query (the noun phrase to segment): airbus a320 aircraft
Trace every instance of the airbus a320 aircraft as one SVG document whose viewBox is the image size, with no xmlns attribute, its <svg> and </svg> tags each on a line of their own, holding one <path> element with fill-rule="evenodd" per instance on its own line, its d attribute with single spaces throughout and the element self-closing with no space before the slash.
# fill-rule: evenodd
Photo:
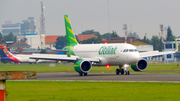
<svg viewBox="0 0 180 101">
<path fill-rule="evenodd" d="M 8 51 L 8 50 L 5 45 L 1 44 L 3 45 L 0 45 L 0 49 L 3 51 L 1 51 L 2 55 L 1 53 L 2 57 L 1 55 L 1 60 L 5 60 L 12 61 L 16 63 L 48 63 L 46 62 L 50 63 L 54 62 L 54 63 L 59 61 L 51 60 L 44 60 L 32 59 L 28 58 L 33 55 L 25 55 L 21 54 L 15 55 Z M 34 57 L 35 55 L 38 56 L 44 56 L 45 57 L 49 55 L 47 54 L 33 54 Z M 54 55 L 55 58 L 57 55 Z M 52 54 L 51 56 L 53 56 Z"/>
<path fill-rule="evenodd" d="M 142 71 L 146 70 L 148 64 L 147 64 L 146 60 L 142 59 L 142 57 L 154 56 L 158 55 L 162 55 L 167 54 L 174 53 L 178 50 L 175 51 L 161 52 L 156 51 L 152 52 L 147 52 L 139 53 L 135 46 L 132 45 L 127 43 L 106 44 L 79 44 L 77 41 L 72 29 L 70 22 L 68 18 L 68 15 L 64 15 L 65 25 L 66 32 L 67 46 L 64 48 L 62 49 L 67 51 L 66 55 L 58 55 L 57 57 L 51 56 L 49 55 L 48 57 L 42 56 L 36 55 L 38 56 L 30 56 L 30 59 L 36 59 L 40 60 L 42 59 L 46 60 L 65 61 L 69 61 L 74 62 L 74 68 L 79 74 L 81 76 L 84 74 L 85 77 L 90 71 L 92 67 L 92 65 L 95 66 L 119 66 L 119 69 L 116 69 L 116 74 L 119 75 L 119 73 L 124 74 L 124 69 L 122 69 L 123 65 L 131 65 L 131 68 L 135 71 Z M 176 43 L 176 50 L 177 48 L 177 41 Z"/>
</svg>

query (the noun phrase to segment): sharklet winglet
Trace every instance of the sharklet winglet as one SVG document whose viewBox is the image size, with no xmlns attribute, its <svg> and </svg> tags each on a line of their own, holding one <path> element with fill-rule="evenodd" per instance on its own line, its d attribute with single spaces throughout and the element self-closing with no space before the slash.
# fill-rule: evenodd
<svg viewBox="0 0 180 101">
<path fill-rule="evenodd" d="M 179 51 L 178 50 L 177 40 L 175 38 L 175 51 Z"/>
</svg>

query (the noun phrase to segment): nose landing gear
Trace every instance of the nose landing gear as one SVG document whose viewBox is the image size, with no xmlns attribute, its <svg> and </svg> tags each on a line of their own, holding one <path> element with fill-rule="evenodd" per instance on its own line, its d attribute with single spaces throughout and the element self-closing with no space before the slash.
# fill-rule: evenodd
<svg viewBox="0 0 180 101">
<path fill-rule="evenodd" d="M 129 71 L 125 71 L 125 75 L 129 75 L 131 73 Z"/>
<path fill-rule="evenodd" d="M 79 76 L 83 76 L 83 75 L 84 74 L 84 76 L 87 76 L 88 73 L 80 73 L 79 72 Z"/>
</svg>

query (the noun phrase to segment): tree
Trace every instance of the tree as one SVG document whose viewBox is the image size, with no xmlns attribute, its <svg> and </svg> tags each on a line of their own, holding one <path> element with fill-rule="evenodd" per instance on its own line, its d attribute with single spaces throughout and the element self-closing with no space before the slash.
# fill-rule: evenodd
<svg viewBox="0 0 180 101">
<path fill-rule="evenodd" d="M 0 34 L 0 39 L 4 38 L 3 37 L 1 31 Z"/>
<path fill-rule="evenodd" d="M 106 34 L 101 35 L 103 39 L 104 39 L 108 40 L 111 36 L 111 33 L 104 33 Z"/>
<path fill-rule="evenodd" d="M 16 41 L 16 37 L 14 36 L 12 32 L 7 35 L 4 35 L 3 38 L 5 41 Z"/>
<path fill-rule="evenodd" d="M 144 35 L 143 41 L 147 43 L 150 43 L 150 40 L 145 36 Z"/>
<path fill-rule="evenodd" d="M 166 41 L 174 41 L 174 38 L 172 34 L 172 31 L 169 25 L 167 31 L 167 36 Z"/>
<path fill-rule="evenodd" d="M 96 39 L 95 37 L 85 40 L 84 40 L 79 43 L 83 44 L 87 44 L 98 43 L 102 43 L 103 42 L 102 39 L 101 35 L 99 33 Z"/>
<path fill-rule="evenodd" d="M 44 50 L 41 50 L 40 54 L 47 54 L 47 51 L 43 49 Z"/>
<path fill-rule="evenodd" d="M 151 43 L 153 46 L 154 50 L 162 51 L 162 43 L 160 38 L 159 40 L 159 38 L 156 34 L 156 36 L 153 35 L 151 39 Z"/>
<path fill-rule="evenodd" d="M 67 45 L 66 41 L 66 37 L 60 36 L 62 37 L 59 37 L 56 39 L 55 46 L 56 49 L 61 49 Z"/>
<path fill-rule="evenodd" d="M 92 38 L 86 40 L 80 41 L 81 44 L 91 44 L 96 42 L 96 38 L 92 37 L 94 38 Z"/>
<path fill-rule="evenodd" d="M 132 32 L 128 33 L 127 37 L 139 38 L 138 39 L 140 38 L 139 35 L 138 36 L 136 32 L 130 33 Z"/>
<path fill-rule="evenodd" d="M 102 43 L 102 38 L 100 34 L 99 33 L 95 43 Z"/>
<path fill-rule="evenodd" d="M 113 31 L 111 35 L 111 39 L 113 37 L 119 37 L 116 32 L 117 31 Z"/>
<path fill-rule="evenodd" d="M 80 34 L 78 35 L 88 35 L 92 34 L 98 36 L 100 33 L 96 31 L 92 30 L 86 30 L 84 31 Z"/>
<path fill-rule="evenodd" d="M 102 35 L 101 34 L 102 38 L 103 38 L 107 40 L 110 38 L 115 37 L 119 37 L 116 32 L 117 31 L 112 31 L 112 33 L 106 33 Z"/>
</svg>

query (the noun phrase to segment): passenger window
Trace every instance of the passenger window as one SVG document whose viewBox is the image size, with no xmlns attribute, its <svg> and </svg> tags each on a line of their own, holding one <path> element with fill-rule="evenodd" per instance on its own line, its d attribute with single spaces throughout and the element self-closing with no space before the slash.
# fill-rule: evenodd
<svg viewBox="0 0 180 101">
<path fill-rule="evenodd" d="M 129 49 L 129 52 L 133 52 L 133 49 Z"/>
</svg>

